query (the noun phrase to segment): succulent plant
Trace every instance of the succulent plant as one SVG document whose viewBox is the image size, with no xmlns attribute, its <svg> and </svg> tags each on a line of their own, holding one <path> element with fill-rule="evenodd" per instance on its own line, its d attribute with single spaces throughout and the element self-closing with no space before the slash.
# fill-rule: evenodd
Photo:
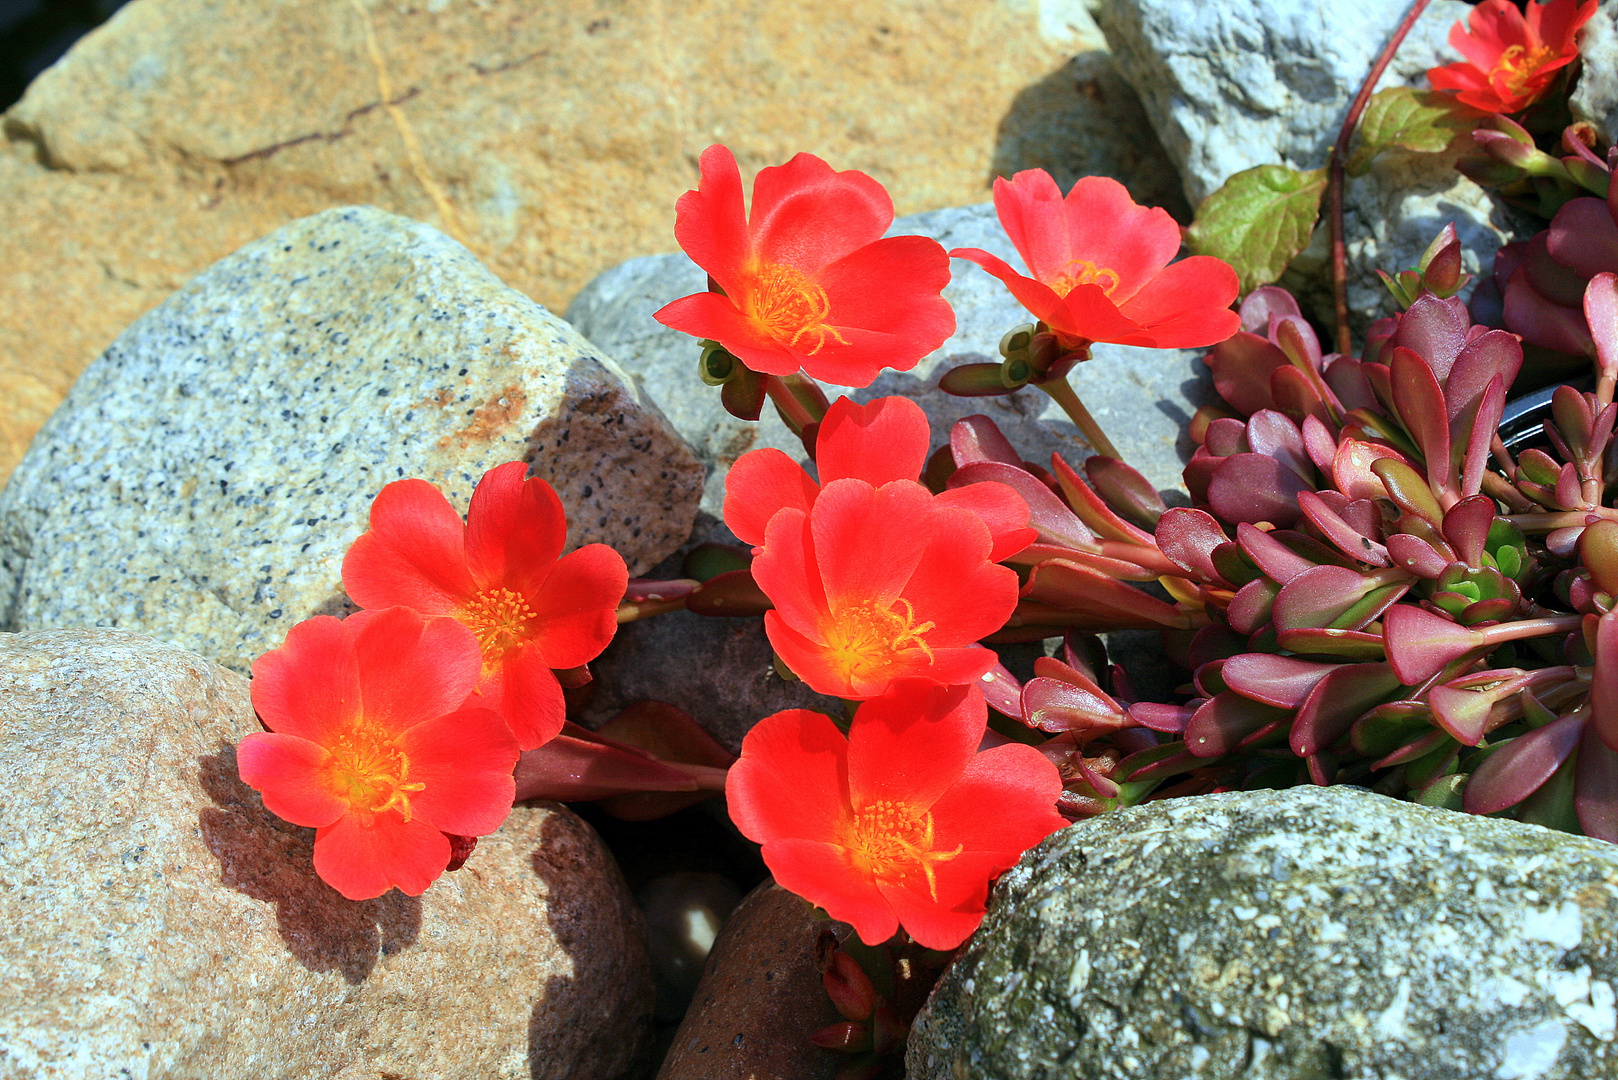
<svg viewBox="0 0 1618 1080">
<path fill-rule="evenodd" d="M 1558 387 L 1537 444 L 1513 454 L 1497 434 L 1507 393 L 1524 359 L 1515 334 L 1473 324 L 1465 305 L 1454 297 L 1453 234 L 1439 237 L 1421 266 L 1389 280 L 1408 311 L 1373 328 L 1363 358 L 1326 354 L 1290 294 L 1261 287 L 1242 303 L 1243 330 L 1205 357 L 1226 408 L 1202 410 L 1191 425 L 1198 448 L 1184 472 L 1193 506 L 1168 509 L 1140 474 L 1116 459 L 1089 458 L 1082 476 L 1057 456 L 1048 471 L 1023 461 L 985 417 L 963 420 L 952 433 L 950 486 L 990 479 L 1013 485 L 1029 502 L 1039 541 L 1013 560 L 1025 568 L 1021 605 L 999 640 L 1067 634 L 1063 656 L 1039 659 L 1025 684 L 1000 667 L 986 683 L 992 706 L 1027 730 L 1064 772 L 1063 809 L 1074 817 L 1168 795 L 1304 783 L 1351 783 L 1435 805 L 1508 816 L 1618 841 L 1618 548 L 1618 516 L 1606 494 L 1618 473 L 1612 372 L 1601 362 L 1596 392 Z M 1193 676 L 1176 701 L 1139 701 L 1093 635 L 1123 628 L 1158 628 Z M 1583 303 L 1597 342 L 1618 344 L 1618 292 L 1609 273 L 1588 286 Z"/>
</svg>

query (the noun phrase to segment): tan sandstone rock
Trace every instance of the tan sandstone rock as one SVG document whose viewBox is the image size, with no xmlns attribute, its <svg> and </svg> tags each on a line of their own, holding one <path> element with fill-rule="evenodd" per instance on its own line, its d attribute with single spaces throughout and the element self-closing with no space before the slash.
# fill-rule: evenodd
<svg viewBox="0 0 1618 1080">
<path fill-rule="evenodd" d="M 134 0 L 41 76 L 5 117 L 0 152 L 0 201 L 7 207 L 0 262 L 0 479 L 81 369 L 131 321 L 214 260 L 287 221 L 336 205 L 370 203 L 435 225 L 464 242 L 505 281 L 557 311 L 591 276 L 632 256 L 672 249 L 672 201 L 695 182 L 697 155 L 715 140 L 732 145 L 747 173 L 804 149 L 887 183 L 902 214 L 983 200 L 992 173 L 1045 164 L 1062 174 L 1111 171 L 1146 199 L 1176 183 L 1129 89 L 1097 58 L 1103 42 L 1079 0 L 816 0 L 690 0 L 645 5 L 599 0 Z"/>
<path fill-rule="evenodd" d="M 182 1080 L 269 1080 L 317 1077 L 608 1079 L 632 1064 L 650 1010 L 650 985 L 639 917 L 612 861 L 588 826 L 558 805 L 518 808 L 498 833 L 484 839 L 463 869 L 439 879 L 418 899 L 393 891 L 373 901 L 348 902 L 314 876 L 311 830 L 289 825 L 268 812 L 236 775 L 233 745 L 257 729 L 244 678 L 176 648 L 120 630 L 0 634 L 0 1079 L 136 1076 Z"/>
</svg>

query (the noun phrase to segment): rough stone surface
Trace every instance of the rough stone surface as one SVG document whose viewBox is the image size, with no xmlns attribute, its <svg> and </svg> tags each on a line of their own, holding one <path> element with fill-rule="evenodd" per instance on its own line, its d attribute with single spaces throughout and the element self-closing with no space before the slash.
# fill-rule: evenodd
<svg viewBox="0 0 1618 1080">
<path fill-rule="evenodd" d="M 8 209 L 0 256 L 0 480 L 83 368 L 137 317 L 217 259 L 289 221 L 333 206 L 368 203 L 430 223 L 461 240 L 505 281 L 556 311 L 591 277 L 631 256 L 672 248 L 672 203 L 697 180 L 696 158 L 710 142 L 727 142 L 749 171 L 807 150 L 886 182 L 904 213 L 981 199 L 991 173 L 1038 165 L 1093 171 L 1102 152 L 1142 177 L 1143 193 L 1172 175 L 1146 124 L 1112 123 L 1114 98 L 1139 114 L 1126 86 L 1070 62 L 1104 47 L 1080 0 L 819 0 L 810 19 L 798 0 L 696 0 L 650 5 L 608 0 L 237 0 L 135 0 L 39 77 L 0 125 L 0 200 Z"/>
<path fill-rule="evenodd" d="M 803 459 L 802 446 L 767 405 L 758 424 L 739 422 L 722 409 L 718 392 L 696 378 L 697 341 L 654 322 L 652 313 L 674 298 L 707 288 L 705 274 L 681 254 L 634 259 L 593 280 L 569 306 L 566 317 L 588 338 L 625 362 L 625 368 L 691 444 L 709 470 L 701 509 L 718 517 L 722 512 L 724 474 L 732 462 L 749 449 L 771 445 Z M 965 260 L 952 260 L 953 280 L 943 293 L 956 310 L 957 333 L 909 373 L 886 372 L 871 387 L 850 393 L 858 401 L 895 394 L 916 398 L 932 419 L 934 448 L 947 442 L 949 427 L 963 416 L 980 413 L 992 416 L 1028 460 L 1047 464 L 1053 451 L 1075 462 L 1089 453 L 1087 444 L 1055 403 L 1033 388 L 1006 397 L 952 398 L 936 390 L 938 378 L 958 364 L 1000 359 L 998 344 L 1005 332 L 1033 320 L 998 280 Z M 1183 429 L 1198 406 L 1218 400 L 1199 351 L 1159 350 L 1103 344 L 1095 347 L 1093 360 L 1076 368 L 1070 379 L 1097 420 L 1127 459 L 1161 489 L 1178 489 L 1182 464 L 1193 449 Z M 896 220 L 889 234 L 923 234 L 937 239 L 945 248 L 980 247 L 1022 266 L 989 203 L 916 215 Z"/>
<path fill-rule="evenodd" d="M 1578 38 L 1582 62 L 1578 81 L 1568 101 L 1574 118 L 1594 124 L 1600 133 L 1603 144 L 1610 147 L 1618 133 L 1618 0 L 1603 0 L 1591 20 L 1586 23 Z"/>
<path fill-rule="evenodd" d="M 809 1033 L 843 1019 L 825 993 L 815 957 L 816 941 L 828 927 L 842 941 L 849 933 L 848 924 L 815 920 L 807 902 L 769 880 L 750 893 L 734 911 L 711 949 L 693 999 L 657 1078 L 663 1080 L 830 1080 L 848 1059 L 808 1043 Z"/>
<path fill-rule="evenodd" d="M 0 626 L 15 629 L 114 624 L 166 638 L 240 671 L 283 639 L 291 625 L 313 614 L 343 611 L 339 566 L 346 548 L 366 527 L 371 500 L 385 483 L 417 476 L 438 485 L 462 509 L 485 469 L 521 457 L 556 487 L 569 516 L 569 546 L 600 540 L 616 546 L 637 573 L 683 542 L 695 515 L 702 470 L 666 421 L 611 374 L 606 357 L 565 324 L 497 280 L 464 249 L 430 228 L 371 208 L 348 208 L 294 222 L 219 263 L 129 329 L 85 374 L 0 495 Z"/>
<path fill-rule="evenodd" d="M 1078 824 L 1051 837 L 1000 880 L 983 927 L 938 985 L 908 1044 L 910 1080 L 975 1077 L 1015 1080 L 1339 1079 L 1344 1080 L 1590 1080 L 1618 1076 L 1614 988 L 1618 975 L 1618 847 L 1529 825 L 1416 806 L 1348 788 L 1303 788 L 1164 801 Z"/>
<path fill-rule="evenodd" d="M 488 1077 L 609 1080 L 628 1068 L 645 1033 L 651 991 L 639 917 L 613 862 L 589 827 L 556 804 L 517 809 L 500 831 L 482 840 L 466 866 L 413 899 L 394 891 L 372 901 L 349 902 L 316 878 L 311 863 L 313 830 L 291 826 L 269 813 L 236 775 L 234 745 L 257 729 L 245 678 L 172 646 L 122 630 L 0 634 L 0 1076 L 7 1080 L 140 1076 L 237 1080 Z"/>
<path fill-rule="evenodd" d="M 1105 0 L 1098 16 L 1122 72 L 1139 93 L 1167 152 L 1180 169 L 1187 197 L 1194 205 L 1240 171 L 1266 163 L 1308 170 L 1324 165 L 1354 94 L 1409 5 L 1403 0 L 1374 0 L 1353 4 L 1321 4 L 1308 0 L 1240 0 L 1207 5 L 1188 0 Z M 1445 223 L 1455 223 L 1470 272 L 1490 268 L 1495 250 L 1509 237 L 1511 219 L 1486 190 L 1455 172 L 1451 156 L 1389 153 L 1344 193 L 1350 307 L 1360 330 L 1372 319 L 1391 312 L 1391 303 L 1373 271 L 1409 269 Z M 1435 0 L 1402 44 L 1377 88 L 1403 84 L 1425 87 L 1428 68 L 1454 59 L 1445 41 L 1450 27 L 1471 9 L 1459 0 Z M 1325 226 L 1286 284 L 1308 294 L 1319 317 L 1331 323 Z"/>
</svg>

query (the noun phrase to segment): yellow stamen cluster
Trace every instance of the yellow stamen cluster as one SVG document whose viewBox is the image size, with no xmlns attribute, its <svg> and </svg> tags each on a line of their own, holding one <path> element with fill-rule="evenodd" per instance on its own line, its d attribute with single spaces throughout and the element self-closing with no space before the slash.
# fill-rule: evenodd
<svg viewBox="0 0 1618 1080">
<path fill-rule="evenodd" d="M 1064 267 L 1064 271 L 1048 283 L 1058 295 L 1064 297 L 1079 284 L 1094 284 L 1100 286 L 1109 297 L 1119 283 L 1120 277 L 1114 270 L 1104 267 L 1099 267 L 1090 260 L 1070 260 Z"/>
<path fill-rule="evenodd" d="M 913 605 L 901 597 L 897 602 L 900 610 L 876 604 L 853 605 L 837 609 L 823 630 L 828 658 L 834 666 L 851 678 L 876 676 L 896 659 L 899 653 L 910 648 L 922 649 L 930 662 L 934 655 L 922 635 L 935 628 L 934 622 L 916 623 Z"/>
<path fill-rule="evenodd" d="M 409 782 L 410 760 L 394 739 L 385 732 L 361 723 L 336 738 L 327 748 L 332 755 L 324 769 L 324 778 L 332 793 L 349 804 L 351 812 L 380 814 L 397 809 L 406 822 L 412 818 L 409 796 L 424 789 L 423 782 Z"/>
<path fill-rule="evenodd" d="M 1503 51 L 1489 75 L 1491 82 L 1500 78 L 1511 95 L 1521 95 L 1528 82 L 1543 65 L 1555 58 L 1555 51 L 1547 46 L 1540 46 L 1530 49 L 1522 45 L 1512 45 Z"/>
<path fill-rule="evenodd" d="M 472 630 L 486 658 L 499 655 L 519 644 L 529 636 L 529 625 L 536 614 L 522 595 L 507 589 L 501 588 L 486 591 L 477 595 L 462 610 L 458 620 Z"/>
<path fill-rule="evenodd" d="M 826 321 L 830 313 L 830 304 L 825 290 L 806 275 L 792 267 L 780 264 L 761 264 L 753 273 L 751 287 L 746 290 L 743 299 L 745 314 L 771 338 L 787 347 L 796 347 L 802 339 L 812 335 L 815 340 L 808 352 L 812 356 L 823 347 L 828 336 L 843 344 L 848 342 Z"/>
<path fill-rule="evenodd" d="M 913 807 L 887 800 L 880 800 L 863 806 L 856 812 L 850 849 L 857 866 L 879 879 L 893 879 L 910 861 L 918 864 L 926 878 L 931 898 L 937 901 L 937 885 L 934 864 L 951 860 L 962 852 L 964 844 L 946 852 L 935 850 L 934 822 L 930 812 L 916 813 Z"/>
</svg>

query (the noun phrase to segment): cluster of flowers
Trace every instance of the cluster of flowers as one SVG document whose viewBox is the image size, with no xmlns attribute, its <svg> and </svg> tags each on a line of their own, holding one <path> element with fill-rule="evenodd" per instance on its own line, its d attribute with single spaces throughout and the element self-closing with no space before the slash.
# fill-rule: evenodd
<svg viewBox="0 0 1618 1080">
<path fill-rule="evenodd" d="M 1596 393 L 1559 392 L 1548 448 L 1511 456 L 1493 432 L 1522 357 L 1516 335 L 1475 325 L 1453 295 L 1463 282 L 1452 232 L 1389 285 L 1409 312 L 1374 329 L 1364 358 L 1326 356 L 1289 295 L 1261 288 L 1236 311 L 1237 274 L 1217 258 L 1176 258 L 1182 232 L 1164 211 L 1137 206 L 1115 180 L 1085 177 L 1065 196 L 1042 170 L 995 181 L 995 207 L 1029 274 L 980 249 L 945 250 L 924 236 L 885 237 L 894 209 L 879 183 L 806 154 L 758 173 L 748 208 L 735 158 L 719 145 L 702 154 L 700 186 L 678 201 L 676 235 L 711 285 L 658 311 L 660 322 L 704 339 L 700 370 L 735 414 L 755 419 L 767 397 L 804 441 L 816 475 L 775 449 L 745 454 L 727 480 L 724 521 L 752 551 L 747 577 L 780 663 L 815 690 L 847 701 L 846 717 L 792 709 L 760 720 L 722 782 L 733 818 L 781 882 L 879 944 L 902 930 L 924 948 L 952 949 L 979 925 L 991 880 L 1069 819 L 1156 796 L 1299 782 L 1365 782 L 1441 804 L 1522 815 L 1618 839 L 1618 622 L 1618 514 L 1604 506 L 1618 379 L 1617 219 L 1609 168 L 1577 131 L 1559 162 L 1502 115 L 1477 140 L 1514 182 L 1547 175 L 1608 197 L 1569 200 L 1548 233 L 1497 267 L 1504 317 L 1601 361 Z M 439 492 L 417 479 L 388 485 L 343 566 L 344 586 L 363 612 L 302 623 L 254 667 L 253 700 L 267 728 L 238 747 L 241 774 L 280 816 L 316 829 L 315 869 L 347 897 L 420 891 L 502 821 L 523 788 L 512 778 L 520 753 L 568 741 L 560 679 L 601 653 L 636 596 L 620 556 L 598 544 L 561 556 L 567 526 L 554 491 L 513 462 L 482 479 L 464 523 Z M 1047 468 L 1024 461 L 985 417 L 962 420 L 934 460 L 925 415 L 905 398 L 830 402 L 814 380 L 862 388 L 887 368 L 907 372 L 953 333 L 949 257 L 972 261 L 1002 281 L 1036 320 L 1002 341 L 1003 362 L 966 365 L 943 378 L 951 394 L 1005 394 L 1032 384 L 1053 396 L 1102 452 L 1078 471 L 1057 455 Z M 1169 510 L 1141 476 L 1118 459 L 1065 378 L 1097 341 L 1168 348 L 1218 346 L 1207 360 L 1229 408 L 1198 415 L 1187 482 L 1195 507 Z M 1450 38 L 1468 61 L 1432 71 L 1432 85 L 1487 113 L 1519 111 L 1550 92 L 1595 1 L 1482 2 Z M 1140 702 L 1090 633 L 1136 627 L 1162 629 L 1195 678 L 1180 703 Z M 1058 637 L 1066 647 L 1020 683 L 982 642 Z M 1019 730 L 990 729 L 990 707 Z"/>
<path fill-rule="evenodd" d="M 247 735 L 236 748 L 240 776 L 263 794 L 265 806 L 289 822 L 315 828 L 314 866 L 321 878 L 349 899 L 371 899 L 394 887 L 415 896 L 468 851 L 473 839 L 496 830 L 512 809 L 519 752 L 540 747 L 564 726 L 564 693 L 553 669 L 575 669 L 597 656 L 616 632 L 616 609 L 627 588 L 626 563 L 610 546 L 592 543 L 563 557 L 567 521 L 552 488 L 515 461 L 490 470 L 476 488 L 465 523 L 436 487 L 415 478 L 388 484 L 373 501 L 369 529 L 352 544 L 343 562 L 343 586 L 360 611 L 343 620 L 321 615 L 295 625 L 283 646 L 262 656 L 253 666 L 252 701 L 268 732 Z"/>
</svg>

